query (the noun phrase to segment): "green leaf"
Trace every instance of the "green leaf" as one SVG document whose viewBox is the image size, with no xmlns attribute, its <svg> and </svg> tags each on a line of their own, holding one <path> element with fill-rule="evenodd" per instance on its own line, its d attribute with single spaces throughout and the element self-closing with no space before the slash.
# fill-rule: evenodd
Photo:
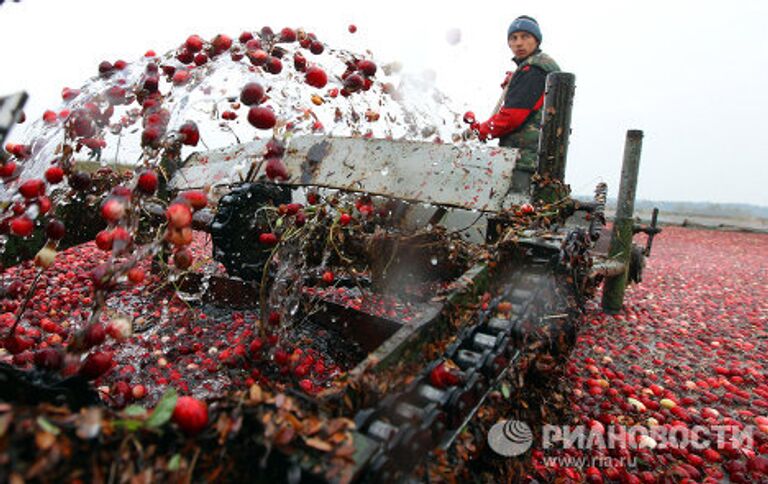
<svg viewBox="0 0 768 484">
<path fill-rule="evenodd" d="M 165 393 L 146 422 L 146 426 L 150 428 L 156 428 L 161 426 L 168 422 L 170 419 L 174 410 L 178 396 L 175 389 L 172 388 L 165 392 Z"/>
<path fill-rule="evenodd" d="M 147 414 L 147 409 L 139 405 L 134 404 L 127 407 L 123 410 L 123 415 L 130 417 L 145 417 Z"/>
<path fill-rule="evenodd" d="M 59 435 L 61 430 L 42 416 L 37 417 L 37 423 L 44 431 L 54 435 Z"/>
<path fill-rule="evenodd" d="M 501 388 L 501 392 L 505 399 L 509 399 L 511 394 L 511 390 L 508 384 L 506 383 L 502 383 Z"/>
<path fill-rule="evenodd" d="M 178 452 L 177 454 L 173 455 L 169 462 L 168 463 L 167 467 L 168 471 L 176 471 L 179 469 L 180 465 L 181 456 Z"/>
<path fill-rule="evenodd" d="M 122 428 L 129 432 L 135 432 L 142 428 L 144 424 L 142 421 L 133 419 L 127 419 L 123 420 L 116 420 L 112 422 L 112 425 L 117 428 Z"/>
</svg>

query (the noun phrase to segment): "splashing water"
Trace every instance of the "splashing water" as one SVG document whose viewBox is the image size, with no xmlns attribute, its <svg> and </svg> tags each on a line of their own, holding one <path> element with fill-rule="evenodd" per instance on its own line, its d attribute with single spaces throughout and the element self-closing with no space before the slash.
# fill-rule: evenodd
<svg viewBox="0 0 768 484">
<path fill-rule="evenodd" d="M 157 150 L 142 148 L 142 120 L 146 125 L 146 102 L 143 108 L 139 101 L 146 97 L 147 83 L 156 82 L 161 106 L 167 113 L 167 133 L 173 133 L 189 120 L 197 123 L 201 137 L 201 147 L 182 146 L 181 160 L 195 151 L 219 148 L 261 137 L 273 135 L 271 131 L 256 130 L 247 120 L 248 107 L 240 102 L 240 93 L 245 83 L 258 82 L 266 89 L 266 99 L 262 104 L 273 110 L 278 120 L 276 135 L 314 133 L 336 136 L 359 136 L 419 140 L 450 140 L 462 127 L 459 114 L 450 108 L 450 100 L 436 89 L 429 75 L 417 76 L 403 73 L 401 67 L 395 63 L 373 68 L 376 73 L 365 78 L 363 87 L 349 95 L 345 92 L 358 61 L 367 60 L 366 56 L 340 49 L 326 48 L 317 56 L 296 42 L 273 41 L 266 37 L 261 39 L 261 48 L 272 47 L 270 59 L 281 56 L 282 69 L 276 74 L 269 73 L 266 64 L 254 65 L 248 56 L 259 49 L 248 49 L 255 45 L 235 41 L 230 49 L 210 57 L 203 65 L 185 64 L 177 58 L 186 51 L 184 46 L 159 56 L 144 57 L 91 79 L 78 89 L 65 88 L 62 93 L 64 100 L 59 109 L 17 131 L 22 143 L 29 146 L 30 156 L 24 163 L 21 180 L 39 177 L 60 154 L 60 145 L 65 139 L 67 125 L 80 113 L 85 112 L 94 119 L 95 131 L 77 140 L 82 150 L 76 158 L 95 158 L 105 166 L 114 164 L 131 165 L 152 163 L 158 156 Z M 297 56 L 306 58 L 306 67 L 318 66 L 327 74 L 328 82 L 321 88 L 310 86 L 305 79 L 305 73 L 293 66 Z M 6 189 L 0 194 L 7 199 L 12 192 Z"/>
</svg>

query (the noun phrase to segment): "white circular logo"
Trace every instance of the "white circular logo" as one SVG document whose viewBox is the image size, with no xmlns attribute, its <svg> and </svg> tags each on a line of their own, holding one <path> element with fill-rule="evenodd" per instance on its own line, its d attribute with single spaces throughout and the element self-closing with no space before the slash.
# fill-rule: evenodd
<svg viewBox="0 0 768 484">
<path fill-rule="evenodd" d="M 490 446 L 496 453 L 508 457 L 512 457 L 522 455 L 530 448 L 533 441 L 533 435 L 531 429 L 525 422 L 514 420 L 501 420 L 492 426 L 488 433 L 487 439 Z"/>
</svg>

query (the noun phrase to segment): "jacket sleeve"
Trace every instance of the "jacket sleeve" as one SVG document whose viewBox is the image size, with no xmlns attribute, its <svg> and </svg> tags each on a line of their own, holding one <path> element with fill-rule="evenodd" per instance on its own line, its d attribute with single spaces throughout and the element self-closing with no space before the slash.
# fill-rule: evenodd
<svg viewBox="0 0 768 484">
<path fill-rule="evenodd" d="M 533 112 L 542 108 L 546 77 L 546 71 L 536 66 L 528 66 L 513 76 L 502 108 L 479 127 L 480 137 L 484 139 L 501 137 L 519 128 Z"/>
</svg>

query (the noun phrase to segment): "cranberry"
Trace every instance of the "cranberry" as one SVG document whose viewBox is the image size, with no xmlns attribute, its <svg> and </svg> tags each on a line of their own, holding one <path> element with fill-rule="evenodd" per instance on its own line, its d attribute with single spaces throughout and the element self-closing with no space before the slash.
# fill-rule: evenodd
<svg viewBox="0 0 768 484">
<path fill-rule="evenodd" d="M 270 108 L 259 106 L 254 106 L 250 108 L 248 115 L 248 122 L 258 129 L 271 129 L 276 125 L 277 121 L 275 114 Z"/>
<path fill-rule="evenodd" d="M 199 433 L 204 430 L 208 423 L 208 411 L 206 403 L 190 396 L 180 396 L 177 400 L 172 416 L 172 421 L 177 424 L 182 431 L 189 435 L 194 435 Z"/>
<path fill-rule="evenodd" d="M 265 95 L 265 91 L 263 87 L 259 83 L 255 82 L 251 82 L 244 86 L 241 92 L 240 99 L 242 103 L 249 106 L 254 105 L 260 104 L 263 100 Z"/>
<path fill-rule="evenodd" d="M 316 66 L 312 66 L 306 70 L 305 78 L 307 83 L 311 86 L 318 88 L 322 88 L 326 86 L 328 79 L 326 74 L 324 70 Z"/>
</svg>

